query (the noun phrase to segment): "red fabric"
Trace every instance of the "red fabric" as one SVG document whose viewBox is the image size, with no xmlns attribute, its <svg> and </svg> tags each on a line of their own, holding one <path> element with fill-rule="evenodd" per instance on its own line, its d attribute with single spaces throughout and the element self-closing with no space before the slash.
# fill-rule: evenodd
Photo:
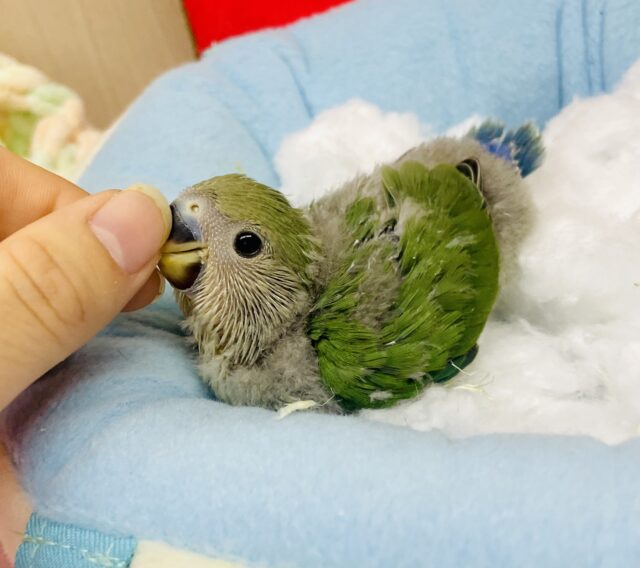
<svg viewBox="0 0 640 568">
<path fill-rule="evenodd" d="M 301 18 L 325 11 L 332 7 L 348 2 L 350 0 L 280 0 L 273 2 L 266 0 L 184 0 L 184 5 L 192 30 L 198 51 L 201 52 L 215 42 L 237 35 L 265 28 L 281 26 L 291 23 Z"/>
</svg>

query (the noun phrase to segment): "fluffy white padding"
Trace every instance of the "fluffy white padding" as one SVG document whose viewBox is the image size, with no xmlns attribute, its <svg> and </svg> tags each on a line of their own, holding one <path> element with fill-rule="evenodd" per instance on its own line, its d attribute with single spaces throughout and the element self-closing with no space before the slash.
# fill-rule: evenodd
<svg viewBox="0 0 640 568">
<path fill-rule="evenodd" d="M 538 221 L 521 253 L 522 278 L 504 291 L 501 308 L 488 324 L 480 340 L 480 352 L 475 362 L 449 384 L 427 388 L 421 397 L 388 410 L 363 412 L 367 418 L 427 430 L 436 428 L 456 437 L 498 432 L 529 432 L 593 436 L 612 444 L 640 434 L 640 61 L 613 94 L 573 102 L 548 124 L 544 132 L 546 155 L 544 165 L 527 179 L 538 213 Z M 369 171 L 375 162 L 395 158 L 429 131 L 408 115 L 385 114 L 363 101 L 354 101 L 323 114 L 308 128 L 284 141 L 277 162 L 285 189 L 300 202 L 346 179 L 358 171 Z"/>
<path fill-rule="evenodd" d="M 358 173 L 370 171 L 377 163 L 393 160 L 403 152 L 424 140 L 428 133 L 414 114 L 384 113 L 374 105 L 355 99 L 342 105 L 319 114 L 308 128 L 290 135 L 283 141 L 275 159 L 275 165 L 281 180 L 281 190 L 294 205 L 301 205 L 323 195 L 327 190 L 338 187 Z"/>
</svg>

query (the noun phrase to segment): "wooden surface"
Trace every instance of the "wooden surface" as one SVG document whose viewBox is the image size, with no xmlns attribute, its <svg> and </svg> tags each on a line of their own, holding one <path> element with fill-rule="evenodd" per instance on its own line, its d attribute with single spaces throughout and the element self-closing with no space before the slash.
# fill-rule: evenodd
<svg viewBox="0 0 640 568">
<path fill-rule="evenodd" d="M 36 66 L 56 81 L 71 87 L 84 99 L 90 121 L 96 126 L 103 128 L 111 123 L 154 77 L 166 70 L 195 58 L 191 36 L 180 0 L 0 0 L 0 51 L 27 64 Z"/>
</svg>

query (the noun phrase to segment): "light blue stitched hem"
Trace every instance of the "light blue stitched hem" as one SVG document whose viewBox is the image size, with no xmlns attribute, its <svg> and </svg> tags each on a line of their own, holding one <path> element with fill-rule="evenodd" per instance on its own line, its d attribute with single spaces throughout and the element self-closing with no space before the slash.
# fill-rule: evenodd
<svg viewBox="0 0 640 568">
<path fill-rule="evenodd" d="M 117 537 L 94 531 L 60 523 L 34 514 L 29 521 L 26 532 L 16 558 L 15 568 L 127 568 L 131 563 L 137 544 L 135 538 Z"/>
</svg>

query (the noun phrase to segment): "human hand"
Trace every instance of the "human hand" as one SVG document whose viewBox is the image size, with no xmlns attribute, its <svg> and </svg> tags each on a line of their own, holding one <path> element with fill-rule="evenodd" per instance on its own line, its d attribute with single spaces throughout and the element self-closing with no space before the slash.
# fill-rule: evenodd
<svg viewBox="0 0 640 568">
<path fill-rule="evenodd" d="M 92 196 L 71 183 L 29 163 L 0 148 L 0 347 L 0 411 L 30 384 L 89 340 L 123 309 L 136 309 L 147 304 L 157 296 L 162 280 L 155 270 L 159 250 L 168 236 L 171 222 L 169 205 L 158 191 L 146 195 L 138 191 L 109 191 Z"/>
<path fill-rule="evenodd" d="M 109 191 L 92 196 L 71 183 L 29 163 L 0 147 L 0 411 L 35 380 L 84 344 L 121 311 L 140 308 L 152 301 L 159 293 L 163 281 L 155 269 L 159 251 L 170 230 L 171 218 L 168 204 L 159 192 Z M 8 456 L 0 444 L 0 544 L 13 559 L 31 511 L 30 506 L 16 479 Z"/>
</svg>

